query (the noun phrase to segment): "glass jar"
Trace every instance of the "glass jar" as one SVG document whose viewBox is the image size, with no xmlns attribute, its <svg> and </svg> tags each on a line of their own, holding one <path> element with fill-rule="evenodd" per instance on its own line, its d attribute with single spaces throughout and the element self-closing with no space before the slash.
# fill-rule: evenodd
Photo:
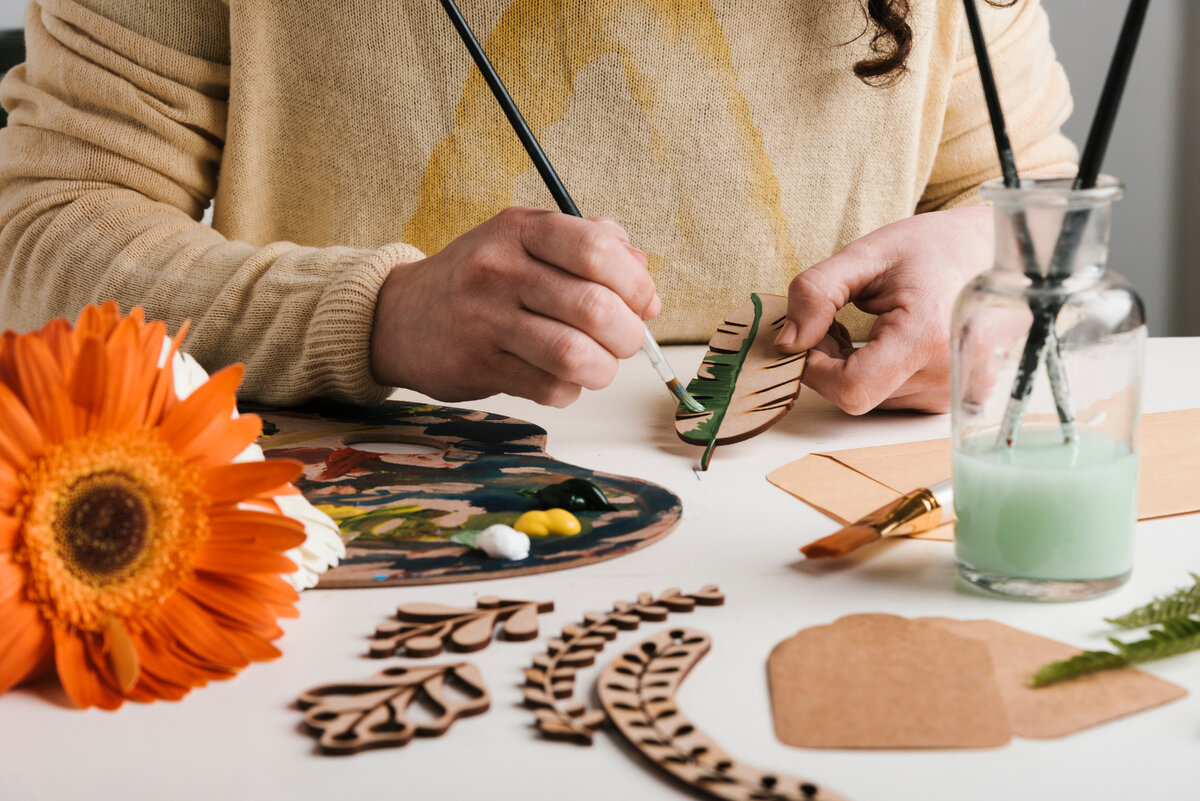
<svg viewBox="0 0 1200 801">
<path fill-rule="evenodd" d="M 1123 584 L 1130 575 L 1137 499 L 1136 433 L 1139 420 L 1146 331 L 1143 303 L 1132 288 L 1106 267 L 1112 205 L 1124 194 L 1121 183 L 1104 175 L 1094 189 L 1072 190 L 1070 179 L 1024 180 L 1018 190 L 993 180 L 980 193 L 995 206 L 995 266 L 969 283 L 958 297 L 952 322 L 952 414 L 957 566 L 961 576 L 974 585 L 1005 595 L 1044 600 L 1067 600 L 1099 594 Z"/>
</svg>

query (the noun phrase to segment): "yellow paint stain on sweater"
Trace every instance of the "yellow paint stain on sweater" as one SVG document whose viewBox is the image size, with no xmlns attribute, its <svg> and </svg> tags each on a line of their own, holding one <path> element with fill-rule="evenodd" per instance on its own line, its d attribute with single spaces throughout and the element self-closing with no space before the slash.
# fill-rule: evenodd
<svg viewBox="0 0 1200 801">
<path fill-rule="evenodd" d="M 695 53 L 700 59 L 698 75 L 706 76 L 721 96 L 745 163 L 745 192 L 770 227 L 783 276 L 795 275 L 800 266 L 783 211 L 781 189 L 746 97 L 739 91 L 730 46 L 709 0 L 681 5 L 671 0 L 619 0 L 583 5 L 563 0 L 514 0 L 484 41 L 484 48 L 535 136 L 540 138 L 567 114 L 575 79 L 584 68 L 602 56 L 614 52 L 621 60 L 629 91 L 646 117 L 671 88 L 637 63 L 637 53 L 617 40 L 606 28 L 607 20 L 637 10 L 649 12 L 666 33 L 668 46 Z M 455 111 L 453 131 L 435 146 L 421 183 L 418 209 L 405 227 L 404 239 L 431 254 L 511 204 L 517 179 L 532 167 L 527 155 L 509 126 L 477 68 L 472 67 Z M 656 161 L 671 170 L 667 156 L 672 134 L 652 125 L 649 145 Z M 684 207 L 674 209 L 675 223 L 684 242 L 696 242 L 700 225 Z M 558 39 L 561 45 L 552 53 L 538 49 L 541 41 Z M 662 270 L 664 259 L 651 254 L 652 271 Z M 693 163 L 702 163 L 706 154 L 696 154 Z"/>
</svg>

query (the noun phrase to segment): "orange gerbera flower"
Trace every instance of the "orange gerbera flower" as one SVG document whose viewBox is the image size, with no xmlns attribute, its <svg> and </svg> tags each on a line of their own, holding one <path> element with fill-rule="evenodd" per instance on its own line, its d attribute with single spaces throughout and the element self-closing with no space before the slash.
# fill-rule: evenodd
<svg viewBox="0 0 1200 801">
<path fill-rule="evenodd" d="M 295 616 L 296 592 L 279 576 L 296 568 L 283 552 L 304 542 L 303 524 L 280 514 L 269 498 L 282 492 L 301 469 L 294 461 L 232 462 L 260 433 L 261 420 L 253 415 L 232 416 L 242 366 L 223 369 L 182 402 L 174 393 L 171 358 L 184 332 L 171 342 L 163 359 L 166 330 L 162 322 L 145 323 L 140 308 L 122 320 L 115 302 L 84 309 L 75 328 L 60 319 L 31 334 L 0 336 L 0 693 L 55 666 L 67 694 L 81 707 L 117 708 L 125 700 L 177 699 L 211 679 L 229 678 L 250 662 L 277 657 L 278 616 Z"/>
</svg>

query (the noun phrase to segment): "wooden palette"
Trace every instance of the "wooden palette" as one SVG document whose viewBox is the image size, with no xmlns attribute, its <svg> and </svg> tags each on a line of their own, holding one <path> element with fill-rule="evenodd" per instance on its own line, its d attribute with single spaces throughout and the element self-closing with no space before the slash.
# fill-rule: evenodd
<svg viewBox="0 0 1200 801">
<path fill-rule="evenodd" d="M 774 347 L 774 340 L 786 320 L 787 297 L 753 293 L 751 300 L 730 315 L 713 334 L 696 379 L 689 383 L 687 389 L 706 409 L 702 412 L 693 412 L 680 407 L 676 415 L 676 432 L 683 441 L 707 447 L 701 458 L 701 469 L 707 469 L 714 447 L 746 440 L 770 428 L 791 409 L 800 390 L 807 354 L 781 355 Z"/>
<path fill-rule="evenodd" d="M 545 453 L 546 430 L 527 422 L 489 413 L 431 405 L 391 402 L 372 408 L 320 404 L 296 410 L 252 409 L 264 419 L 264 435 L 260 442 L 267 456 L 299 459 L 306 467 L 296 484 L 307 499 L 337 520 L 347 544 L 347 556 L 320 579 L 320 588 L 387 586 L 481 580 L 563 569 L 618 557 L 663 539 L 678 523 L 682 511 L 678 497 L 660 486 L 636 479 L 600 473 L 554 460 Z M 532 537 L 529 558 L 518 561 L 497 560 L 446 538 L 457 531 L 482 529 L 494 523 L 512 524 L 521 513 L 537 506 L 523 491 L 558 483 L 570 478 L 584 478 L 598 485 L 614 508 L 610 511 L 576 512 L 584 528 L 579 535 Z M 376 452 L 355 446 L 374 442 L 411 444 L 433 448 L 433 452 L 401 454 Z"/>
<path fill-rule="evenodd" d="M 807 780 L 759 769 L 734 760 L 682 713 L 674 699 L 684 678 L 710 648 L 710 638 L 702 632 L 681 627 L 657 633 L 625 652 L 602 672 L 596 687 L 600 702 L 619 732 L 648 760 L 697 791 L 728 801 L 839 801 L 842 797 Z"/>
</svg>

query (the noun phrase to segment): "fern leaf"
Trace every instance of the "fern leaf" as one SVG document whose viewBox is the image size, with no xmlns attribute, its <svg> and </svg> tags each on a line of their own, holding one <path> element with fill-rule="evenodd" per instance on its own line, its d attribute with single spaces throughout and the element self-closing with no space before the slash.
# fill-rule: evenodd
<svg viewBox="0 0 1200 801">
<path fill-rule="evenodd" d="M 1191 573 L 1194 584 L 1190 587 L 1182 588 L 1171 594 L 1164 597 L 1156 597 L 1153 601 L 1126 614 L 1118 617 L 1104 619 L 1109 623 L 1126 628 L 1136 628 L 1161 623 L 1168 619 L 1186 617 L 1190 615 L 1200 615 L 1200 575 Z"/>
<path fill-rule="evenodd" d="M 781 296 L 752 294 L 749 302 L 730 315 L 714 334 L 697 377 L 688 383 L 688 391 L 705 407 L 703 412 L 691 412 L 681 407 L 676 414 L 676 433 L 686 442 L 706 446 L 701 461 L 701 468 L 706 470 L 715 446 L 744 440 L 764 431 L 784 416 L 794 403 L 806 361 L 806 354 L 781 355 L 774 349 L 774 339 L 786 317 L 787 299 Z"/>
<path fill-rule="evenodd" d="M 1116 652 L 1100 651 L 1086 651 L 1066 660 L 1050 663 L 1039 668 L 1028 680 L 1030 686 L 1039 687 L 1106 669 L 1112 669 L 1169 657 L 1200 649 L 1200 620 L 1186 617 L 1163 620 L 1161 628 L 1149 630 L 1147 638 L 1126 643 L 1115 638 L 1109 638 Z"/>
<path fill-rule="evenodd" d="M 1066 660 L 1049 663 L 1039 668 L 1028 680 L 1028 684 L 1033 687 L 1040 687 L 1107 669 L 1113 669 L 1126 666 L 1130 663 L 1119 654 L 1103 651 L 1085 651 Z"/>
</svg>

